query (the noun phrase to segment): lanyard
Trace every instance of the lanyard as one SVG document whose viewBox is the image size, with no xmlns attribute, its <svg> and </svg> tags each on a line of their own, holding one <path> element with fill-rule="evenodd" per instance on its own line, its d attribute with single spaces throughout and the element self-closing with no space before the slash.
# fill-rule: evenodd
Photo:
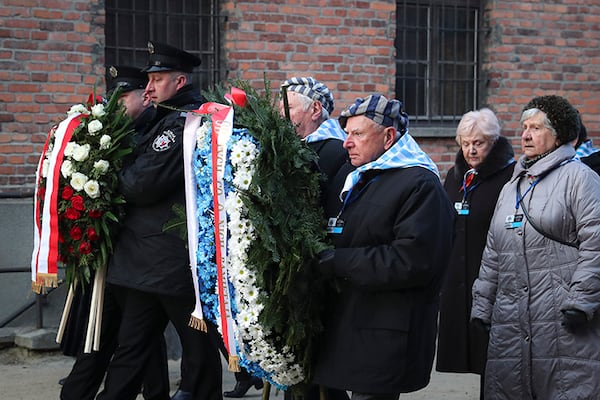
<svg viewBox="0 0 600 400">
<path fill-rule="evenodd" d="M 523 200 L 525 197 L 531 190 L 545 175 L 541 176 L 533 182 L 530 185 L 523 195 L 521 197 L 520 188 L 520 178 L 517 183 L 516 198 L 515 211 L 519 209 L 519 205 Z"/>
<path fill-rule="evenodd" d="M 356 200 L 371 183 L 376 181 L 380 176 L 378 175 L 368 181 L 360 190 L 355 196 L 352 196 L 352 194 L 354 187 L 350 188 L 345 197 L 344 200 L 343 204 L 337 216 L 337 218 L 339 218 L 345 209 Z"/>
<path fill-rule="evenodd" d="M 521 195 L 520 188 L 520 181 L 523 175 L 520 176 L 516 187 L 516 196 L 515 211 L 519 210 L 519 205 L 523 200 L 528 193 L 532 190 L 534 186 L 553 171 L 566 164 L 574 160 L 574 158 L 571 158 L 560 163 L 554 166 L 539 176 L 536 180 L 532 182 L 523 195 Z"/>
<path fill-rule="evenodd" d="M 469 186 L 469 185 L 478 173 L 475 169 L 470 169 L 464 173 L 462 184 L 463 198 L 462 202 L 466 204 L 466 199 L 469 192 L 473 191 L 480 183 L 480 182 L 477 183 L 471 186 Z"/>
</svg>

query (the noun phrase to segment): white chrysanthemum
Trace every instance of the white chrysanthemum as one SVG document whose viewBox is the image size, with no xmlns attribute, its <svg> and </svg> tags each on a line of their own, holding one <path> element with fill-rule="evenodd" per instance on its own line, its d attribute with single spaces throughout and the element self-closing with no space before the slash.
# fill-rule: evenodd
<svg viewBox="0 0 600 400">
<path fill-rule="evenodd" d="M 77 161 L 81 162 L 87 159 L 91 148 L 90 144 L 85 143 L 87 144 L 81 145 L 76 145 L 73 150 L 72 158 Z"/>
<path fill-rule="evenodd" d="M 235 176 L 233 180 L 233 184 L 243 190 L 247 190 L 249 187 L 251 183 L 253 174 L 251 171 L 239 171 Z"/>
<path fill-rule="evenodd" d="M 73 163 L 69 160 L 64 160 L 60 168 L 62 176 L 65 178 L 67 178 L 72 175 L 73 171 L 74 173 L 74 168 Z"/>
<path fill-rule="evenodd" d="M 112 138 L 108 135 L 105 134 L 100 137 L 100 149 L 103 150 L 109 149 L 112 143 Z"/>
<path fill-rule="evenodd" d="M 87 114 L 88 112 L 87 108 L 82 104 L 75 104 L 77 105 L 73 105 L 67 113 L 68 116 L 70 116 L 74 114 Z"/>
<path fill-rule="evenodd" d="M 238 324 L 241 328 L 248 328 L 257 322 L 257 321 L 251 314 L 243 312 L 240 312 L 237 316 L 236 320 Z"/>
<path fill-rule="evenodd" d="M 103 104 L 95 104 L 91 109 L 91 113 L 95 118 L 99 118 L 105 115 L 106 115 L 105 109 Z"/>
<path fill-rule="evenodd" d="M 110 164 L 109 163 L 108 161 L 104 160 L 101 160 L 94 162 L 93 168 L 101 174 L 103 174 L 107 172 Z"/>
<path fill-rule="evenodd" d="M 78 146 L 80 146 L 77 143 L 73 142 L 68 142 L 66 146 L 65 145 L 64 156 L 67 157 L 72 157 L 73 155 L 74 149 Z"/>
<path fill-rule="evenodd" d="M 244 164 L 247 166 L 251 165 L 255 158 L 258 152 L 255 144 L 248 140 L 241 140 L 232 145 L 231 156 L 231 162 L 234 167 L 238 167 Z"/>
<path fill-rule="evenodd" d="M 95 135 L 102 130 L 103 126 L 101 122 L 98 120 L 93 120 L 88 123 L 88 133 L 93 136 Z"/>
<path fill-rule="evenodd" d="M 210 123 L 206 120 L 198 129 L 196 132 L 197 147 L 201 149 L 204 145 L 205 147 L 206 139 L 206 135 L 208 135 L 210 131 L 211 127 Z"/>
<path fill-rule="evenodd" d="M 43 178 L 47 178 L 49 167 L 50 162 L 48 158 L 45 158 L 42 163 L 42 168 L 41 166 L 42 172 L 41 170 L 42 176 Z"/>
<path fill-rule="evenodd" d="M 90 179 L 85 175 L 83 174 L 78 172 L 74 172 L 71 176 L 70 184 L 73 188 L 74 190 L 79 191 L 83 190 L 85 183 Z"/>
</svg>

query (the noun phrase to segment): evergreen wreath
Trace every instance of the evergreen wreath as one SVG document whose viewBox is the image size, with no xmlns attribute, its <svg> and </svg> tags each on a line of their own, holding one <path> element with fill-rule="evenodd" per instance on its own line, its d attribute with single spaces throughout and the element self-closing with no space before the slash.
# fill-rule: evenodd
<svg viewBox="0 0 600 400">
<path fill-rule="evenodd" d="M 317 155 L 296 134 L 293 126 L 289 121 L 281 117 L 270 89 L 269 82 L 265 80 L 265 90 L 262 96 L 245 81 L 235 80 L 230 84 L 243 90 L 247 96 L 247 104 L 244 108 L 234 105 L 234 128 L 245 129 L 258 145 L 259 152 L 253 163 L 254 170 L 251 182 L 247 189 L 237 189 L 247 218 L 252 226 L 254 239 L 247 250 L 247 267 L 251 272 L 261 293 L 262 309 L 257 319 L 262 330 L 269 333 L 269 339 L 275 343 L 275 347 L 293 354 L 302 371 L 303 381 L 293 383 L 296 388 L 311 379 L 311 365 L 316 341 L 323 328 L 321 320 L 324 288 L 323 279 L 314 264 L 318 253 L 327 248 L 324 216 L 320 203 L 320 182 L 321 176 L 316 167 Z M 222 85 L 203 93 L 205 100 L 222 104 L 226 91 Z M 242 357 L 241 362 L 251 373 L 269 379 L 269 374 L 261 373 L 253 362 L 245 363 Z M 286 388 L 288 384 L 272 381 L 278 388 Z"/>
</svg>

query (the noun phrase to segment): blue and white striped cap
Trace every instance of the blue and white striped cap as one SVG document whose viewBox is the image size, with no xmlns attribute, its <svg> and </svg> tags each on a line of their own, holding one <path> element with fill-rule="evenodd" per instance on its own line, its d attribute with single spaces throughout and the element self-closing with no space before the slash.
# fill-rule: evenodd
<svg viewBox="0 0 600 400">
<path fill-rule="evenodd" d="M 408 116 L 404 111 L 402 102 L 395 99 L 388 99 L 380 94 L 372 94 L 365 98 L 359 98 L 355 100 L 355 103 L 341 113 L 339 120 L 341 127 L 345 129 L 347 119 L 352 116 L 363 115 L 377 123 L 386 127 L 393 126 L 396 130 L 402 134 L 406 133 L 409 123 Z"/>
<path fill-rule="evenodd" d="M 327 86 L 311 77 L 293 77 L 284 81 L 281 86 L 286 88 L 287 91 L 297 92 L 306 96 L 315 101 L 319 101 L 326 110 L 331 114 L 334 108 L 334 101 L 332 93 L 327 87 Z"/>
</svg>

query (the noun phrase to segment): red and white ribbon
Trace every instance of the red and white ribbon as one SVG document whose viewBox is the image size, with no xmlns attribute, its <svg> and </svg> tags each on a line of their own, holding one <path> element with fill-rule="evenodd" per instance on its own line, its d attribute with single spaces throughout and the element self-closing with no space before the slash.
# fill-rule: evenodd
<svg viewBox="0 0 600 400">
<path fill-rule="evenodd" d="M 43 206 L 40 202 L 39 184 L 43 177 L 43 167 L 52 137 L 52 130 L 48 135 L 38 166 L 36 174 L 36 181 L 34 215 L 34 246 L 31 263 L 32 283 L 32 289 L 38 294 L 46 287 L 56 287 L 59 254 L 58 249 L 59 238 L 58 219 L 58 207 L 60 170 L 64 156 L 64 151 L 71 138 L 74 131 L 80 123 L 80 114 L 74 114 L 61 122 L 54 133 L 54 144 L 48 159 L 48 165 L 45 190 L 43 194 Z"/>
<path fill-rule="evenodd" d="M 191 315 L 190 326 L 196 329 L 206 332 L 207 328 L 202 309 L 202 304 L 200 299 L 198 277 L 197 253 L 198 245 L 198 231 L 197 204 L 196 200 L 197 192 L 194 170 L 194 162 L 193 157 L 196 146 L 197 146 L 196 133 L 201 123 L 201 115 L 191 112 L 187 112 L 183 138 L 183 149 L 186 210 L 188 249 L 193 284 L 195 297 L 195 307 Z"/>
</svg>

